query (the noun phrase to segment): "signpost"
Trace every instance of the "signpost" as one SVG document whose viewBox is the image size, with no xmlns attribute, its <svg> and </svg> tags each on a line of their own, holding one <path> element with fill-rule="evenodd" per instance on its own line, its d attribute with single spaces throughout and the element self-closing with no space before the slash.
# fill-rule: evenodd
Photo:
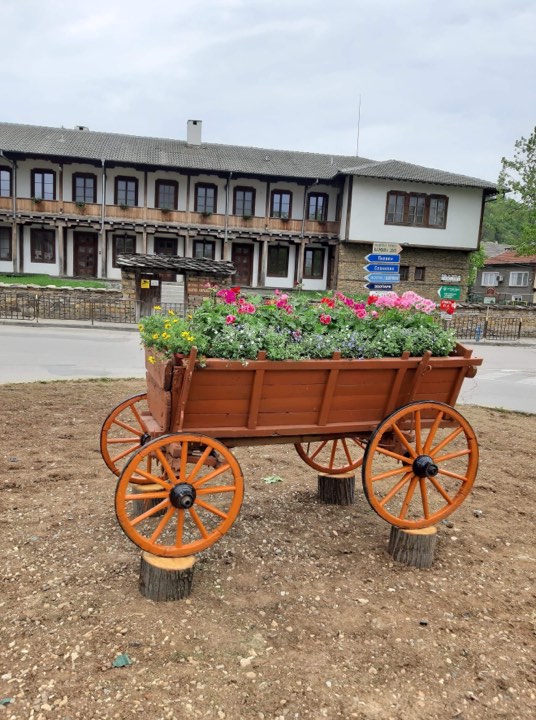
<svg viewBox="0 0 536 720">
<path fill-rule="evenodd" d="M 441 299 L 455 300 L 459 300 L 461 296 L 461 287 L 457 286 L 441 286 L 438 290 L 438 294 Z"/>
<path fill-rule="evenodd" d="M 365 287 L 373 294 L 379 293 L 392 292 L 394 283 L 400 282 L 400 253 L 402 249 L 400 245 L 393 243 L 373 243 L 372 252 L 365 256 L 365 260 L 367 264 L 364 265 L 366 283 Z"/>
</svg>

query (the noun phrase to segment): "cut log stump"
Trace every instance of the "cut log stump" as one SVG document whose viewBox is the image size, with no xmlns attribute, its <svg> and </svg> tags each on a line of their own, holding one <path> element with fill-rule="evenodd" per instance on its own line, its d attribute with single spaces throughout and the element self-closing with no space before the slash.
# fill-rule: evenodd
<svg viewBox="0 0 536 720">
<path fill-rule="evenodd" d="M 159 499 L 149 498 L 147 499 L 141 499 L 132 501 L 131 508 L 134 517 L 142 514 L 148 510 L 154 507 L 162 501 Z M 143 484 L 145 485 L 131 483 L 129 488 L 132 493 L 140 495 L 146 493 L 158 491 L 162 491 L 162 486 L 156 484 Z M 162 515 L 165 512 L 162 510 L 157 512 L 154 516 Z"/>
<path fill-rule="evenodd" d="M 324 474 L 318 474 L 318 499 L 322 502 L 327 504 L 344 505 L 349 505 L 354 503 L 355 493 L 355 474 L 351 472 L 334 475 Z"/>
<path fill-rule="evenodd" d="M 432 566 L 434 558 L 434 554 L 437 538 L 437 528 L 433 527 L 411 530 L 407 530 L 392 526 L 389 540 L 388 551 L 395 561 L 409 566 L 413 566 L 419 568 L 428 568 Z"/>
<path fill-rule="evenodd" d="M 139 587 L 141 594 L 150 599 L 157 602 L 183 599 L 188 597 L 191 592 L 194 574 L 194 568 L 196 560 L 195 556 L 190 556 L 179 558 L 167 558 L 156 556 L 144 551 L 141 557 Z"/>
</svg>

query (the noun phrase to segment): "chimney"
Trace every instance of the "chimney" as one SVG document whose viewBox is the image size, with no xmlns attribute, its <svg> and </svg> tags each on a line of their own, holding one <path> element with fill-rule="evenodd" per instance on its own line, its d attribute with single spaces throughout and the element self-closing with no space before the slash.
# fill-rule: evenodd
<svg viewBox="0 0 536 720">
<path fill-rule="evenodd" d="M 201 145 L 201 140 L 202 120 L 187 120 L 187 143 L 190 145 Z"/>
</svg>

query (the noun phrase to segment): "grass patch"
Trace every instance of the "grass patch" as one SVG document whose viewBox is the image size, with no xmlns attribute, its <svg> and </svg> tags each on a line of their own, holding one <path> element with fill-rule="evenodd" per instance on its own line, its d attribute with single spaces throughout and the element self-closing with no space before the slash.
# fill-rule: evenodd
<svg viewBox="0 0 536 720">
<path fill-rule="evenodd" d="M 16 275 L 8 275 L 0 274 L 0 283 L 13 284 L 32 284 L 41 286 L 52 285 L 58 287 L 62 286 L 75 287 L 102 288 L 106 287 L 106 284 L 97 280 L 80 280 L 59 278 L 44 274 Z"/>
</svg>

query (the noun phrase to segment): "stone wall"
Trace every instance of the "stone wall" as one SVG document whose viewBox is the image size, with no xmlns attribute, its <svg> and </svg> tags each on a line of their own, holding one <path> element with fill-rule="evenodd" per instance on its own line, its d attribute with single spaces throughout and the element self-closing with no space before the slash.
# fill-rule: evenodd
<svg viewBox="0 0 536 720">
<path fill-rule="evenodd" d="M 401 264 L 409 266 L 409 280 L 398 283 L 392 288 L 399 293 L 412 290 L 422 296 L 433 300 L 437 302 L 438 298 L 437 292 L 439 287 L 445 285 L 459 285 L 461 290 L 460 300 L 466 300 L 468 285 L 469 253 L 465 251 L 423 248 L 404 248 L 401 253 Z M 372 246 L 368 244 L 349 243 L 340 244 L 339 255 L 339 269 L 337 283 L 337 288 L 343 292 L 356 293 L 366 292 L 366 272 L 364 268 L 366 264 L 365 256 L 372 252 Z M 461 276 L 461 283 L 451 283 L 440 279 L 443 274 Z M 418 281 L 414 280 L 416 267 L 425 267 L 425 281 Z"/>
</svg>

